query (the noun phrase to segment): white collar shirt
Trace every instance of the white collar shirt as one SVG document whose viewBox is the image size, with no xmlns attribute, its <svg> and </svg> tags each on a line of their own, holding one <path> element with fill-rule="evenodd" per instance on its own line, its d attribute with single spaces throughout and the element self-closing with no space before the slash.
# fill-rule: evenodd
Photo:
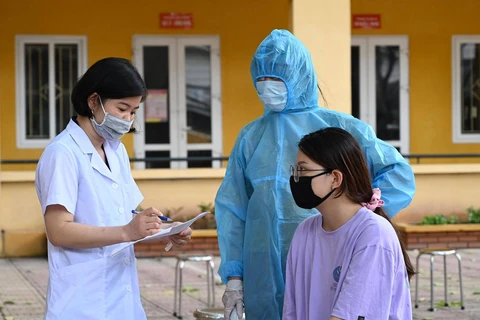
<svg viewBox="0 0 480 320">
<path fill-rule="evenodd" d="M 67 126 L 45 149 L 38 164 L 36 174 L 36 187 L 43 213 L 49 205 L 63 205 L 74 217 L 74 222 L 97 226 L 121 226 L 127 224 L 132 218 L 131 210 L 136 208 L 144 199 L 131 174 L 129 159 L 124 145 L 118 141 L 105 141 L 104 146 L 108 167 L 95 149 L 85 132 L 72 119 Z M 53 246 L 48 240 L 48 257 L 50 277 L 47 292 L 47 304 L 45 319 L 147 319 L 141 303 L 135 255 L 132 246 L 113 257 L 109 257 L 116 245 L 87 249 L 72 249 Z"/>
</svg>

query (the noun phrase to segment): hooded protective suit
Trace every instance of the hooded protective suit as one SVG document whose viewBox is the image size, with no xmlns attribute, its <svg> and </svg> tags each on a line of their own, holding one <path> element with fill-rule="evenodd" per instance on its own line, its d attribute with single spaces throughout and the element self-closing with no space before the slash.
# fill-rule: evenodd
<svg viewBox="0 0 480 320">
<path fill-rule="evenodd" d="M 392 217 L 411 202 L 416 188 L 412 169 L 394 147 L 378 139 L 370 126 L 350 115 L 318 107 L 317 79 L 309 52 L 299 40 L 286 30 L 274 30 L 258 47 L 251 64 L 251 74 L 255 85 L 260 77 L 274 77 L 283 80 L 288 91 L 286 108 L 278 113 L 265 108 L 265 114 L 243 128 L 230 155 L 225 178 L 219 189 L 215 203 L 221 261 L 219 273 L 225 284 L 230 276 L 243 277 L 245 312 L 247 319 L 263 319 L 270 320 L 281 319 L 283 304 L 286 259 L 290 243 L 297 226 L 306 218 L 319 212 L 315 210 L 304 210 L 296 206 L 289 188 L 290 165 L 295 164 L 299 141 L 304 135 L 325 127 L 337 127 L 345 129 L 357 138 L 366 155 L 374 188 L 381 188 L 385 212 Z"/>
</svg>

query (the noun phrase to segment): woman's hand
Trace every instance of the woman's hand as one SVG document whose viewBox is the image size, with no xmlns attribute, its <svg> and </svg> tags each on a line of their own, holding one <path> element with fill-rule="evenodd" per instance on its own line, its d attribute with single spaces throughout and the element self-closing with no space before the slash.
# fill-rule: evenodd
<svg viewBox="0 0 480 320">
<path fill-rule="evenodd" d="M 169 239 L 174 246 L 182 246 L 186 244 L 191 240 L 192 230 L 191 228 L 188 228 L 175 235 L 171 236 L 169 236 Z M 179 222 L 175 222 L 171 224 L 171 226 L 175 226 L 181 223 Z"/>
<path fill-rule="evenodd" d="M 143 238 L 147 236 L 156 234 L 161 230 L 162 220 L 158 217 L 163 215 L 157 208 L 151 207 L 144 210 L 137 214 L 135 214 L 131 222 L 124 226 L 125 241 L 135 241 Z"/>
</svg>

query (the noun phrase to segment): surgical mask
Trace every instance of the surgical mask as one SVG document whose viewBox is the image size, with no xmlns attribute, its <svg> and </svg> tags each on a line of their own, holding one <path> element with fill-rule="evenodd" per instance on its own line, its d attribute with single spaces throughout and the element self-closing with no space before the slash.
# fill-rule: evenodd
<svg viewBox="0 0 480 320">
<path fill-rule="evenodd" d="M 294 200 L 298 207 L 305 209 L 312 209 L 317 207 L 331 196 L 336 189 L 334 189 L 328 193 L 325 197 L 318 197 L 314 192 L 312 188 L 312 182 L 313 178 L 329 173 L 331 171 L 326 171 L 314 176 L 309 176 L 299 177 L 297 182 L 295 182 L 294 176 L 290 176 L 290 187 Z"/>
<path fill-rule="evenodd" d="M 256 88 L 260 99 L 266 107 L 273 111 L 280 112 L 285 109 L 287 102 L 287 89 L 285 83 L 282 81 L 274 81 L 269 80 L 265 81 L 258 81 L 256 84 Z"/>
<path fill-rule="evenodd" d="M 100 104 L 104 113 L 104 119 L 102 123 L 98 124 L 94 118 L 91 119 L 93 126 L 96 132 L 102 137 L 107 140 L 118 140 L 124 136 L 124 135 L 130 131 L 133 121 L 128 121 L 110 114 L 105 111 L 103 104 L 99 97 Z"/>
</svg>

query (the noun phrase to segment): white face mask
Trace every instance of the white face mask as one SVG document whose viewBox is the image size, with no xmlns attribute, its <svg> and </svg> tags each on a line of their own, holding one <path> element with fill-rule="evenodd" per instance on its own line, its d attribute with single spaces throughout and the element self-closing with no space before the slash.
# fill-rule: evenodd
<svg viewBox="0 0 480 320">
<path fill-rule="evenodd" d="M 266 107 L 276 112 L 280 112 L 285 109 L 287 102 L 287 90 L 286 86 L 283 81 L 274 81 L 269 80 L 265 81 L 258 81 L 256 84 L 256 88 L 260 99 Z"/>
<path fill-rule="evenodd" d="M 110 114 L 105 111 L 103 104 L 100 98 L 99 99 L 104 115 L 104 119 L 101 124 L 98 124 L 94 118 L 91 119 L 94 128 L 97 133 L 102 137 L 107 140 L 118 140 L 130 131 L 133 121 L 128 121 Z"/>
</svg>

